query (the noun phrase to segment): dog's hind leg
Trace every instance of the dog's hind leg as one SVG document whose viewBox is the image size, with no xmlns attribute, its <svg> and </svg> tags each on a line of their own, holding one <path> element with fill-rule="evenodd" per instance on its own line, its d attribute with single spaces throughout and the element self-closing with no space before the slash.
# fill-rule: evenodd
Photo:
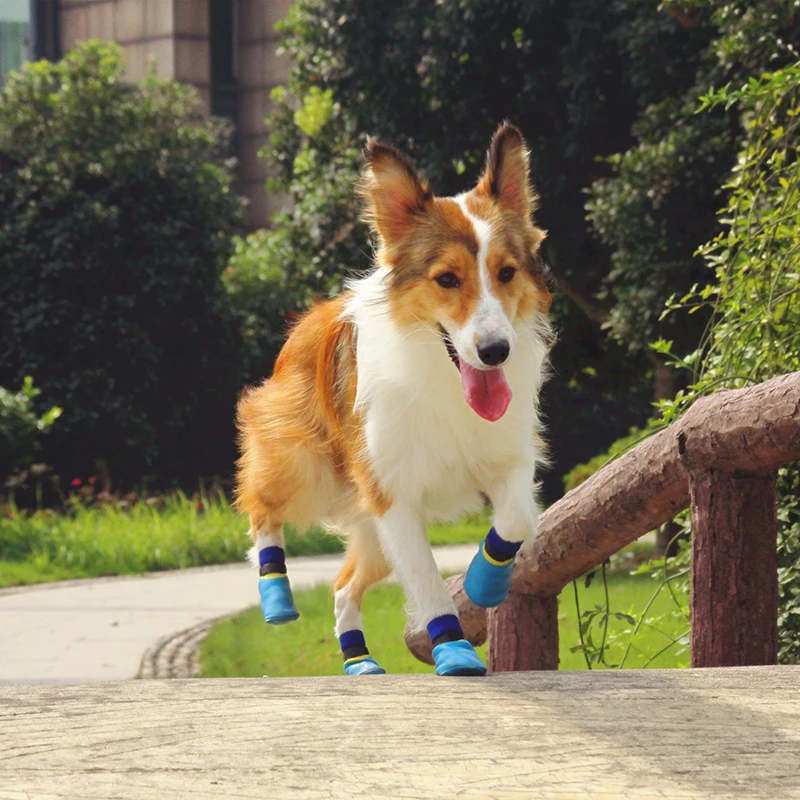
<svg viewBox="0 0 800 800">
<path fill-rule="evenodd" d="M 396 503 L 376 522 L 382 546 L 413 607 L 415 624 L 426 627 L 433 646 L 433 654 L 437 675 L 485 675 L 486 669 L 470 642 L 465 639 L 453 601 L 439 572 L 428 541 L 423 520 L 408 506 Z"/>
<path fill-rule="evenodd" d="M 297 619 L 300 615 L 295 606 L 287 573 L 282 528 L 279 523 L 269 524 L 251 515 L 251 534 L 255 542 L 254 555 L 258 559 L 259 573 L 259 591 L 263 616 L 267 623 L 278 625 L 287 623 Z"/>
<path fill-rule="evenodd" d="M 349 675 L 384 674 L 383 668 L 372 658 L 366 645 L 360 608 L 364 592 L 371 585 L 381 580 L 389 574 L 390 568 L 385 559 L 371 522 L 366 522 L 358 526 L 352 533 L 349 540 L 346 561 L 334 584 L 336 628 L 335 633 L 339 639 L 344 661 L 344 672 Z"/>
</svg>

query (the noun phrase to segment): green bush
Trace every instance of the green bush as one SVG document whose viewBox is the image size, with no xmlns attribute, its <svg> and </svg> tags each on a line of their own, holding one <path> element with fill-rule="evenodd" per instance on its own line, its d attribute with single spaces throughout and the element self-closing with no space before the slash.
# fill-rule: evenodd
<svg viewBox="0 0 800 800">
<path fill-rule="evenodd" d="M 563 477 L 565 493 L 577 487 L 602 468 L 610 461 L 631 449 L 647 435 L 641 430 L 633 427 L 627 436 L 621 438 L 612 443 L 607 451 L 594 457 L 587 462 L 576 465 Z"/>
<path fill-rule="evenodd" d="M 725 229 L 700 250 L 713 276 L 713 283 L 672 303 L 671 307 L 691 310 L 708 306 L 713 321 L 700 349 L 689 358 L 678 362 L 694 371 L 695 377 L 689 393 L 663 408 L 668 421 L 699 396 L 719 388 L 739 388 L 800 369 L 800 276 L 797 263 L 800 250 L 800 72 L 800 63 L 750 81 L 739 90 L 728 87 L 710 93 L 703 104 L 707 107 L 738 104 L 744 121 L 742 143 L 735 168 L 726 186 L 730 199 L 720 213 Z M 779 621 L 779 659 L 786 663 L 800 663 L 800 465 L 796 464 L 779 471 L 778 486 L 780 616 Z M 661 342 L 658 347 L 669 353 L 671 342 Z"/>
<path fill-rule="evenodd" d="M 800 34 L 793 3 L 773 0 L 664 0 L 660 7 L 662 20 L 678 21 L 684 32 L 684 47 L 693 36 L 704 45 L 679 67 L 682 81 L 673 81 L 669 91 L 648 95 L 632 130 L 636 144 L 607 160 L 612 174 L 594 181 L 589 192 L 588 217 L 598 235 L 611 250 L 611 267 L 603 290 L 614 303 L 606 325 L 614 337 L 631 349 L 647 352 L 652 341 L 660 337 L 672 339 L 681 353 L 696 348 L 708 321 L 705 311 L 688 318 L 663 317 L 664 304 L 672 293 L 685 294 L 693 284 L 707 283 L 711 278 L 696 250 L 716 232 L 720 191 L 742 142 L 738 105 L 717 104 L 711 113 L 697 114 L 699 99 L 711 86 L 732 82 L 739 85 L 767 69 L 790 64 L 797 56 Z M 638 7 L 637 20 L 625 45 L 635 60 L 650 23 L 641 0 L 624 0 L 632 8 Z M 677 66 L 671 61 L 658 66 L 661 73 L 671 72 Z M 637 73 L 657 87 L 660 80 L 637 69 Z M 650 351 L 650 358 L 658 362 L 661 357 Z"/>
<path fill-rule="evenodd" d="M 238 320 L 239 334 L 242 340 L 242 367 L 244 381 L 253 383 L 269 375 L 274 361 L 283 344 L 288 326 L 305 304 L 307 293 L 302 277 L 296 271 L 284 268 L 283 254 L 286 231 L 280 227 L 275 230 L 261 230 L 244 237 L 235 237 L 235 250 L 223 275 L 223 285 Z"/>
<path fill-rule="evenodd" d="M 40 417 L 34 409 L 34 401 L 41 391 L 35 388 L 31 376 L 26 376 L 19 392 L 12 392 L 0 386 L 0 480 L 7 476 L 15 467 L 28 467 L 41 448 L 40 436 L 48 431 L 63 410 L 55 405 Z"/>
<path fill-rule="evenodd" d="M 239 220 L 240 203 L 231 190 L 232 172 L 225 156 L 228 130 L 221 121 L 204 117 L 191 88 L 151 76 L 135 87 L 125 83 L 123 54 L 115 44 L 88 42 L 55 63 L 31 63 L 11 75 L 0 97 L 0 378 L 0 384 L 17 385 L 27 373 L 35 376 L 45 401 L 62 403 L 67 411 L 47 442 L 45 458 L 69 478 L 94 472 L 96 460 L 103 459 L 116 477 L 138 481 L 147 472 L 188 479 L 228 468 L 232 454 L 232 416 L 240 378 L 237 324 L 219 278 L 233 250 L 232 235 Z"/>
</svg>

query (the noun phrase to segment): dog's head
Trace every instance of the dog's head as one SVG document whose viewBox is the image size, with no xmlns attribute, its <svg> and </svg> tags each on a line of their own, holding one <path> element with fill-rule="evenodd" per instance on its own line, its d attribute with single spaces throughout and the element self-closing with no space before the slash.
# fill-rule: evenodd
<svg viewBox="0 0 800 800">
<path fill-rule="evenodd" d="M 438 198 L 408 160 L 395 149 L 371 139 L 367 151 L 367 166 L 362 187 L 368 221 L 379 238 L 378 262 L 390 269 L 389 301 L 392 315 L 400 326 L 425 325 L 439 331 L 453 362 L 459 370 L 467 402 L 482 417 L 494 421 L 504 414 L 512 396 L 503 372 L 503 364 L 513 356 L 520 326 L 547 315 L 551 300 L 538 251 L 545 234 L 531 220 L 537 199 L 529 178 L 527 145 L 518 128 L 506 123 L 494 134 L 483 173 L 473 190 L 453 198 Z"/>
</svg>

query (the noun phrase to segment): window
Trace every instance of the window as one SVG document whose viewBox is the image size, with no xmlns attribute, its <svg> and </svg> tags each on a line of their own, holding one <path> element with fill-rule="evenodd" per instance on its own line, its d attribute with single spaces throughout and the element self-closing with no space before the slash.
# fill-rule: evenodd
<svg viewBox="0 0 800 800">
<path fill-rule="evenodd" d="M 19 68 L 25 60 L 45 58 L 53 60 L 60 58 L 58 17 L 59 13 L 59 0 L 0 0 L 0 87 L 4 83 L 9 72 Z"/>
<path fill-rule="evenodd" d="M 238 153 L 238 89 L 236 77 L 236 23 L 235 4 L 229 0 L 209 0 L 211 103 L 211 114 L 228 118 L 234 124 L 233 135 L 230 145 L 231 155 Z"/>
<path fill-rule="evenodd" d="M 9 72 L 16 69 L 25 61 L 34 57 L 31 12 L 31 4 L 26 0 L 0 0 L 0 86 L 4 83 Z"/>
</svg>

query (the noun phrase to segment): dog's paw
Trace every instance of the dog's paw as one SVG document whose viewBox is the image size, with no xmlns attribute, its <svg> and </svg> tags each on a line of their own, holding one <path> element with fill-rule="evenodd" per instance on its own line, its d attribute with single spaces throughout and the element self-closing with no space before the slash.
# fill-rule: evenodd
<svg viewBox="0 0 800 800">
<path fill-rule="evenodd" d="M 344 663 L 344 672 L 348 675 L 371 675 L 386 674 L 384 669 L 373 659 L 369 656 L 364 656 L 350 659 Z"/>
<path fill-rule="evenodd" d="M 278 576 L 267 576 L 259 578 L 259 590 L 261 598 L 261 609 L 266 622 L 275 625 L 286 624 L 299 618 L 299 613 L 295 606 L 288 578 L 284 575 Z"/>
<path fill-rule="evenodd" d="M 444 642 L 434 647 L 432 653 L 436 667 L 435 671 L 437 675 L 448 676 L 482 676 L 486 674 L 487 670 L 471 643 L 464 639 L 455 641 Z"/>
</svg>

